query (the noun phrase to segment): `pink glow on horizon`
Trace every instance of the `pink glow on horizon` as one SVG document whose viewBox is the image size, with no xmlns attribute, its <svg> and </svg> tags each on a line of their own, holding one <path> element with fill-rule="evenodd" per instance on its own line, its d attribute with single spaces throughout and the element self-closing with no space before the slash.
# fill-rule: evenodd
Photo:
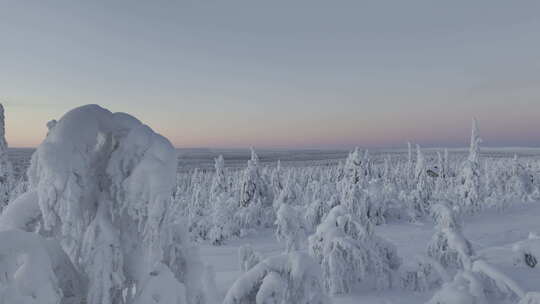
<svg viewBox="0 0 540 304">
<path fill-rule="evenodd" d="M 371 147 L 403 147 L 408 141 L 426 146 L 466 146 L 469 140 L 470 124 L 470 117 L 461 116 L 451 113 L 453 117 L 437 117 L 419 113 L 398 113 L 392 116 L 368 115 L 364 119 L 351 114 L 346 117 L 299 117 L 297 121 L 285 123 L 283 119 L 276 119 L 260 117 L 256 122 L 238 120 L 233 116 L 229 124 L 225 114 L 217 118 L 210 115 L 203 121 L 196 118 L 179 120 L 169 113 L 164 115 L 164 119 L 160 119 L 158 112 L 140 118 L 157 132 L 163 134 L 177 147 L 187 148 L 192 147 L 243 148 L 251 146 L 263 148 L 349 148 L 354 146 Z M 540 121 L 536 118 L 533 110 L 526 114 L 498 111 L 478 117 L 481 135 L 484 140 L 484 144 L 493 146 L 506 144 L 536 146 L 540 145 Z M 11 147 L 35 147 L 43 140 L 47 131 L 45 125 L 51 118 L 62 117 L 63 111 L 50 109 L 37 111 L 25 110 L 15 107 L 6 107 L 6 129 L 8 142 Z"/>
</svg>

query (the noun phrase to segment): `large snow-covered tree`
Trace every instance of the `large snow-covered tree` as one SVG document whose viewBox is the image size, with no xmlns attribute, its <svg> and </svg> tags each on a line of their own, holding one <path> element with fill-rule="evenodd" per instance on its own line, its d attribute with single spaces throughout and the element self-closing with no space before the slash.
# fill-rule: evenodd
<svg viewBox="0 0 540 304">
<path fill-rule="evenodd" d="M 2 226 L 17 226 L 36 229 L 41 235 L 57 239 L 71 261 L 80 272 L 80 277 L 88 279 L 88 292 L 85 296 L 87 304 L 134 303 L 149 291 L 170 294 L 165 285 L 155 284 L 155 280 L 148 279 L 154 273 L 166 277 L 174 276 L 178 283 L 186 287 L 185 297 L 179 303 L 204 303 L 205 299 L 200 280 L 201 264 L 196 253 L 196 248 L 189 244 L 183 225 L 171 217 L 172 194 L 175 186 L 176 164 L 176 152 L 169 141 L 130 115 L 122 113 L 113 113 L 96 105 L 87 105 L 67 112 L 49 132 L 46 138 L 33 155 L 28 173 L 30 185 L 28 195 L 13 204 L 11 213 L 18 216 Z M 138 290 L 135 295 L 128 290 Z"/>
</svg>

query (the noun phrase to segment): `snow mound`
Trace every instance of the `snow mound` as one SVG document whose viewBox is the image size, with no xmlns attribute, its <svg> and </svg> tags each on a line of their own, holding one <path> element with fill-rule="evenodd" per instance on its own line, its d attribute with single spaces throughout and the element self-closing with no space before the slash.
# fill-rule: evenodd
<svg viewBox="0 0 540 304">
<path fill-rule="evenodd" d="M 0 247 L 0 269 L 2 274 L 0 278 L 0 299 L 2 303 L 41 304 L 60 304 L 63 294 L 53 270 L 51 260 L 47 251 L 43 246 L 41 238 L 36 234 L 13 230 L 0 232 L 0 244 L 9 244 L 9 246 L 4 245 Z"/>
<path fill-rule="evenodd" d="M 223 304 L 267 304 L 271 303 L 282 304 L 290 303 L 301 304 L 325 304 L 329 303 L 328 297 L 324 294 L 321 282 L 321 277 L 318 265 L 305 253 L 295 252 L 288 254 L 284 254 L 269 258 L 261 262 L 242 275 L 233 285 L 229 290 L 224 300 Z"/>
</svg>

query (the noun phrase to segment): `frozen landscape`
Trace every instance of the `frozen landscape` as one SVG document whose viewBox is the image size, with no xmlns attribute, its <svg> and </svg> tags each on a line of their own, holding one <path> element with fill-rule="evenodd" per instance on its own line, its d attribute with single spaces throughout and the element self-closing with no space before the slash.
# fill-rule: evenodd
<svg viewBox="0 0 540 304">
<path fill-rule="evenodd" d="M 469 149 L 424 149 L 410 144 L 403 149 L 341 151 L 337 150 L 254 150 L 174 149 L 168 140 L 128 114 L 111 112 L 95 104 L 72 109 L 59 120 L 48 123 L 49 133 L 37 149 L 8 149 L 5 139 L 0 142 L 1 195 L 0 236 L 0 303 L 173 304 L 321 303 L 531 304 L 540 303 L 539 271 L 540 247 L 540 148 L 482 148 L 477 123 L 473 120 Z"/>
<path fill-rule="evenodd" d="M 0 0 L 0 304 L 540 304 L 540 1 L 477 0 L 429 1 L 304 0 L 44 1 Z"/>
</svg>

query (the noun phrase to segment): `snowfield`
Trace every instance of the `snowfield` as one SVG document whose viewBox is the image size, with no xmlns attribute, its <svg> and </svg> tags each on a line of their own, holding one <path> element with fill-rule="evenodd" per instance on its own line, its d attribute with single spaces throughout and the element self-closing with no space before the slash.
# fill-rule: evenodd
<svg viewBox="0 0 540 304">
<path fill-rule="evenodd" d="M 478 126 L 473 120 L 469 149 L 424 149 L 410 144 L 403 149 L 336 151 L 312 150 L 248 150 L 174 149 L 168 140 L 134 117 L 124 113 L 113 113 L 94 104 L 68 111 L 61 119 L 48 122 L 49 134 L 37 149 L 8 149 L 4 137 L 2 108 L 0 135 L 0 304 L 218 304 L 356 304 L 540 304 L 540 148 L 482 148 Z"/>
<path fill-rule="evenodd" d="M 527 291 L 538 291 L 540 287 L 540 269 L 532 268 L 522 265 L 516 265 L 515 256 L 512 248 L 515 243 L 528 238 L 530 231 L 540 231 L 540 204 L 527 204 L 515 206 L 502 212 L 492 211 L 482 215 L 465 217 L 464 232 L 472 243 L 478 254 L 488 262 L 495 265 Z M 218 247 L 207 244 L 201 244 L 201 253 L 202 259 L 213 266 L 216 272 L 216 281 L 220 296 L 223 297 L 240 273 L 238 262 L 238 248 L 243 245 L 249 244 L 266 257 L 276 255 L 283 251 L 283 246 L 276 241 L 272 229 L 266 229 Z M 416 223 L 398 222 L 381 225 L 376 228 L 378 234 L 395 244 L 405 263 L 414 261 L 416 256 L 424 254 L 426 245 L 433 235 L 433 223 Z M 350 295 L 333 297 L 335 303 L 400 304 L 413 304 L 424 303 L 433 295 L 433 291 L 423 292 L 413 292 L 397 290 L 380 292 L 376 291 L 356 293 Z"/>
</svg>

